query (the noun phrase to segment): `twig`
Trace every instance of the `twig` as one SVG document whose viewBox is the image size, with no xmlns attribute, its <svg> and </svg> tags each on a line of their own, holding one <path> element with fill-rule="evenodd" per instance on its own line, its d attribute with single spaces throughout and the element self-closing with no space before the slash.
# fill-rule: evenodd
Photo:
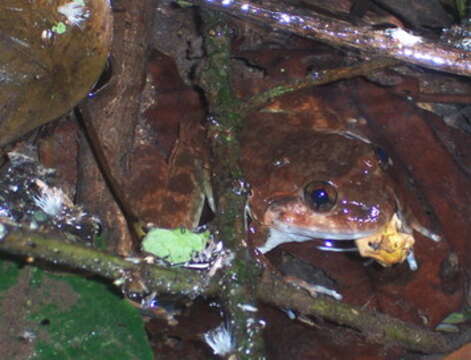
<svg viewBox="0 0 471 360">
<path fill-rule="evenodd" d="M 332 69 L 322 71 L 315 74 L 311 74 L 308 78 L 301 80 L 294 81 L 290 83 L 277 86 L 259 94 L 252 96 L 242 107 L 243 114 L 247 114 L 260 108 L 277 97 L 308 87 L 323 85 L 344 79 L 348 79 L 364 75 L 362 76 L 368 75 L 377 70 L 388 67 L 395 66 L 400 64 L 397 60 L 381 58 L 369 61 L 356 65 Z"/>
<path fill-rule="evenodd" d="M 409 350 L 427 353 L 442 353 L 451 351 L 471 340 L 471 333 L 469 332 L 458 335 L 449 336 L 413 325 L 380 313 L 368 311 L 348 304 L 321 297 L 314 299 L 308 295 L 306 291 L 302 291 L 283 281 L 275 275 L 266 271 L 258 289 L 258 294 L 260 300 L 282 308 L 290 308 L 304 315 L 316 316 L 359 330 L 371 342 L 382 344 L 399 345 Z"/>
<path fill-rule="evenodd" d="M 471 56 L 470 52 L 436 41 L 430 40 L 399 28 L 392 28 L 377 30 L 369 26 L 355 26 L 343 21 L 320 15 L 313 12 L 306 14 L 296 8 L 266 0 L 256 3 L 249 0 L 184 0 L 189 3 L 223 11 L 234 16 L 257 21 L 277 29 L 294 33 L 300 36 L 322 41 L 337 46 L 344 46 L 361 50 L 369 56 L 374 55 L 387 57 L 436 70 L 469 76 L 471 75 Z"/>
</svg>

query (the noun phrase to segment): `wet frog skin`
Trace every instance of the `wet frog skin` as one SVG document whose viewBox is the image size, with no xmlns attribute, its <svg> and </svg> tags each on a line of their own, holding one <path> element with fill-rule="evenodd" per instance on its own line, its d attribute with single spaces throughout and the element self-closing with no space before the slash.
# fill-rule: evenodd
<svg viewBox="0 0 471 360">
<path fill-rule="evenodd" d="M 394 188 L 394 184 L 384 169 L 387 161 L 378 149 L 369 142 L 342 131 L 328 129 L 325 125 L 333 115 L 332 111 L 320 112 L 314 115 L 312 124 L 298 121 L 292 114 L 281 113 L 277 110 L 274 114 L 269 112 L 255 114 L 249 121 L 242 137 L 242 164 L 252 192 L 249 201 L 250 214 L 258 234 L 254 239 L 254 246 L 264 254 L 282 243 L 307 241 L 312 239 L 355 240 L 361 255 L 373 258 L 385 266 L 404 261 L 409 254 L 414 242 L 411 229 L 404 221 L 399 200 Z M 323 123 L 322 129 L 316 128 L 316 123 Z"/>
</svg>

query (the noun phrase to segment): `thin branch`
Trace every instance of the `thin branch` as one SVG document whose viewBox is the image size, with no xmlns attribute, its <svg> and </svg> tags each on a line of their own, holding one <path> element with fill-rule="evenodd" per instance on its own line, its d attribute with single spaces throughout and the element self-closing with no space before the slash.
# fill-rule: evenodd
<svg viewBox="0 0 471 360">
<path fill-rule="evenodd" d="M 267 0 L 260 2 L 254 2 L 247 0 L 184 0 L 189 3 L 219 10 L 234 16 L 257 21 L 277 29 L 294 33 L 300 36 L 310 38 L 328 43 L 335 46 L 344 46 L 361 50 L 370 56 L 374 53 L 378 56 L 387 57 L 428 68 L 467 76 L 471 76 L 471 52 L 450 46 L 445 43 L 430 40 L 399 28 L 392 28 L 377 30 L 369 26 L 354 26 L 347 22 L 323 16 L 311 11 L 307 14 L 296 8 Z"/>
<path fill-rule="evenodd" d="M 245 115 L 262 107 L 277 97 L 309 87 L 323 85 L 344 79 L 348 79 L 360 76 L 366 76 L 377 70 L 392 66 L 401 65 L 398 61 L 390 59 L 381 58 L 369 61 L 356 65 L 326 70 L 312 74 L 308 78 L 277 86 L 259 94 L 255 95 L 249 99 L 246 103 L 242 105 L 242 110 Z"/>
<path fill-rule="evenodd" d="M 399 345 L 409 350 L 425 353 L 442 353 L 451 351 L 471 340 L 471 331 L 459 335 L 447 336 L 442 333 L 431 331 L 402 321 L 381 313 L 370 311 L 325 297 L 312 298 L 307 292 L 296 288 L 292 285 L 285 282 L 276 275 L 266 271 L 258 289 L 259 300 L 283 308 L 290 308 L 304 315 L 316 316 L 359 330 L 370 342 L 389 345 Z"/>
</svg>

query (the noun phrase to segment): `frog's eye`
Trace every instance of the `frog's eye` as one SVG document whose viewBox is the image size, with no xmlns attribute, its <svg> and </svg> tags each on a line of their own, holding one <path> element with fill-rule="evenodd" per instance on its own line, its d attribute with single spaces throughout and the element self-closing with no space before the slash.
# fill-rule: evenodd
<svg viewBox="0 0 471 360">
<path fill-rule="evenodd" d="M 337 198 L 337 193 L 335 187 L 329 183 L 324 181 L 314 181 L 307 184 L 304 188 L 304 196 L 305 200 L 313 210 L 320 212 L 326 212 L 332 209 L 336 202 Z"/>
</svg>

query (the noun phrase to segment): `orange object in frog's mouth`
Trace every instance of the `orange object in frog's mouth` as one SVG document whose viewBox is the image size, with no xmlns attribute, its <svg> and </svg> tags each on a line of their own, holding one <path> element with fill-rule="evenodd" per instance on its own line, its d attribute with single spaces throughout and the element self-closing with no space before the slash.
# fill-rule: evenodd
<svg viewBox="0 0 471 360">
<path fill-rule="evenodd" d="M 396 213 L 393 216 L 386 226 L 376 233 L 368 237 L 360 238 L 355 241 L 360 255 L 364 257 L 369 257 L 374 259 L 384 266 L 389 266 L 394 264 L 403 262 L 407 257 L 412 249 L 415 241 L 411 233 L 404 232 L 402 222 Z"/>
</svg>

